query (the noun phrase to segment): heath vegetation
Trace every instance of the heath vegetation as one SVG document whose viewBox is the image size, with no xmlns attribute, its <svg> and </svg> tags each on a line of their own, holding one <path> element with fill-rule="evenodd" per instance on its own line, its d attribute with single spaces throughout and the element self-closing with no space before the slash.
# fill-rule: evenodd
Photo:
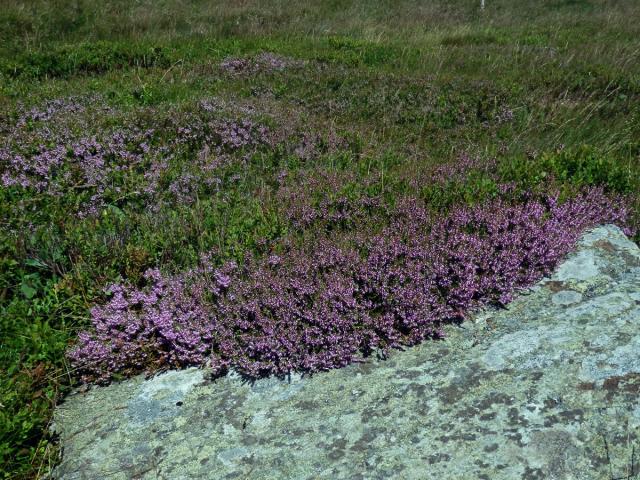
<svg viewBox="0 0 640 480">
<path fill-rule="evenodd" d="M 170 368 L 206 364 L 221 376 L 231 368 L 250 378 L 293 371 L 312 373 L 338 367 L 441 336 L 444 323 L 460 321 L 483 305 L 505 306 L 515 294 L 550 272 L 573 247 L 584 229 L 613 222 L 635 237 L 640 214 L 640 4 L 634 0 L 488 0 L 484 10 L 473 0 L 185 1 L 7 0 L 0 13 L 0 473 L 6 478 L 35 478 L 46 475 L 57 457 L 56 442 L 48 432 L 52 409 L 71 387 Z"/>
</svg>

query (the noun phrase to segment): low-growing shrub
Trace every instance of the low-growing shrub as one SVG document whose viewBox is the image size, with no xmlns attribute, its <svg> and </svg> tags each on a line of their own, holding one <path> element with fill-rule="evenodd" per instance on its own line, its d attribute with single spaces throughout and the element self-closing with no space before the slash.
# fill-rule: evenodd
<svg viewBox="0 0 640 480">
<path fill-rule="evenodd" d="M 110 286 L 111 300 L 92 310 L 93 330 L 80 333 L 78 344 L 68 355 L 85 380 L 107 381 L 115 372 L 134 372 L 148 368 L 209 363 L 218 374 L 232 368 L 251 377 L 301 370 L 311 372 L 344 366 L 376 351 L 386 353 L 389 349 L 414 344 L 426 338 L 441 336 L 441 323 L 464 317 L 470 310 L 491 303 L 505 304 L 518 289 L 528 286 L 548 272 L 569 252 L 585 228 L 602 223 L 626 224 L 627 210 L 623 201 L 605 196 L 601 190 L 591 189 L 561 204 L 555 196 L 500 199 L 472 207 L 456 207 L 446 215 L 431 216 L 419 200 L 408 198 L 398 204 L 389 227 L 379 234 L 360 238 L 351 246 L 332 239 L 321 239 L 312 244 L 293 247 L 286 254 L 249 259 L 241 266 L 231 263 L 213 269 L 210 258 L 204 257 L 199 267 L 179 276 L 164 276 L 155 269 L 147 272 L 148 286 L 141 288 L 123 283 Z"/>
<path fill-rule="evenodd" d="M 541 184 L 553 183 L 580 188 L 588 186 L 600 186 L 608 191 L 623 194 L 632 194 L 640 190 L 640 178 L 637 174 L 638 161 L 631 160 L 624 162 L 592 147 L 585 145 L 578 147 L 545 152 L 535 158 L 515 157 L 500 165 L 501 177 L 508 181 L 515 181 L 531 188 Z"/>
<path fill-rule="evenodd" d="M 98 42 L 86 42 L 75 45 L 67 45 L 47 50 L 41 50 L 25 53 L 12 60 L 0 59 L 0 73 L 12 77 L 28 77 L 32 78 L 53 77 L 66 77 L 79 74 L 101 74 L 109 71 L 132 67 L 139 67 L 144 68 L 169 66 L 169 59 L 166 52 L 163 48 L 142 44 L 119 42 L 96 41 Z"/>
</svg>

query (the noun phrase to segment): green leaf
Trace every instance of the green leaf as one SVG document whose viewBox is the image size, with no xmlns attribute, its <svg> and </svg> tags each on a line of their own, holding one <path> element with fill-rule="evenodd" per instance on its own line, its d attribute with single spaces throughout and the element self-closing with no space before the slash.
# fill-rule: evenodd
<svg viewBox="0 0 640 480">
<path fill-rule="evenodd" d="M 45 269 L 49 267 L 45 264 L 45 263 L 38 259 L 32 258 L 34 259 L 26 259 L 24 263 L 28 266 L 39 268 L 43 268 Z"/>
<path fill-rule="evenodd" d="M 24 281 L 23 282 L 20 289 L 21 293 L 28 299 L 32 299 L 37 292 L 38 291 Z"/>
</svg>

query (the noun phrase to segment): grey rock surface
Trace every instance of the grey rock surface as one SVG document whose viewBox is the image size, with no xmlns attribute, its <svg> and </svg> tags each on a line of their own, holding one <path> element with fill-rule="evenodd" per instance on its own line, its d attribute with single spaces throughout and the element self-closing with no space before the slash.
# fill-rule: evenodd
<svg viewBox="0 0 640 480">
<path fill-rule="evenodd" d="M 60 479 L 357 479 L 594 479 L 635 478 L 640 473 L 640 250 L 614 226 L 604 226 L 585 233 L 577 250 L 552 275 L 521 295 L 504 310 L 480 312 L 470 321 L 448 328 L 448 338 L 392 354 L 388 360 L 369 362 L 305 378 L 265 379 L 249 385 L 233 374 L 212 382 L 206 370 L 190 369 L 165 373 L 147 381 L 142 377 L 70 395 L 57 409 L 54 422 L 63 446 L 63 458 L 54 475 Z"/>
</svg>

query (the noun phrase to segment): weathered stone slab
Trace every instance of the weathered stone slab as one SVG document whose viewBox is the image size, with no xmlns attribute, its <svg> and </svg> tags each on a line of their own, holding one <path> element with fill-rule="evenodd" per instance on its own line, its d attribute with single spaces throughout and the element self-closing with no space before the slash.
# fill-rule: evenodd
<svg viewBox="0 0 640 480">
<path fill-rule="evenodd" d="M 304 378 L 266 379 L 250 385 L 233 375 L 211 382 L 205 370 L 192 369 L 166 373 L 146 381 L 141 377 L 69 396 L 56 412 L 55 423 L 65 452 L 55 477 L 62 479 L 394 479 L 593 479 L 632 478 L 640 472 L 640 398 L 640 250 L 614 226 L 596 228 L 584 236 L 577 250 L 555 273 L 518 298 L 505 310 L 483 312 L 460 327 L 449 326 L 447 339 L 392 354 L 387 361 L 375 361 Z"/>
</svg>

